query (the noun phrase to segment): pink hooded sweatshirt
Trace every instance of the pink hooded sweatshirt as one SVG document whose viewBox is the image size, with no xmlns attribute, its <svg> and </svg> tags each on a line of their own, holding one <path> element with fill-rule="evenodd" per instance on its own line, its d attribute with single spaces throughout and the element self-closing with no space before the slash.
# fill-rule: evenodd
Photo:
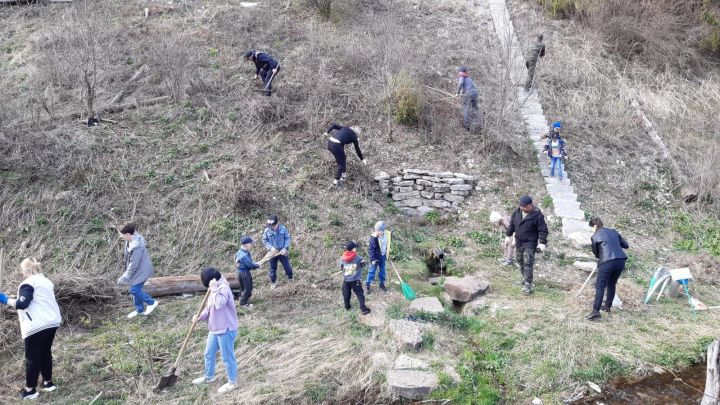
<svg viewBox="0 0 720 405">
<path fill-rule="evenodd" d="M 198 318 L 200 320 L 208 320 L 208 329 L 213 334 L 221 334 L 238 329 L 238 319 L 232 292 L 226 279 L 222 277 L 215 283 L 211 283 L 210 289 L 211 291 L 205 308 Z"/>
</svg>

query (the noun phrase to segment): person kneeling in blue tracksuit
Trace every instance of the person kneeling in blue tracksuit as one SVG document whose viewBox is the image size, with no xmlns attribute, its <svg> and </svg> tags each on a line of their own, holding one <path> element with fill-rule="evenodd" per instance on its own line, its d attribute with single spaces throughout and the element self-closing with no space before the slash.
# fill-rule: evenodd
<svg viewBox="0 0 720 405">
<path fill-rule="evenodd" d="M 386 227 L 384 221 L 380 221 L 375 224 L 374 232 L 370 238 L 368 252 L 371 261 L 371 265 L 366 280 L 366 290 L 369 295 L 371 292 L 371 285 L 375 278 L 376 271 L 378 272 L 379 288 L 383 291 L 388 291 L 385 285 L 386 275 L 386 266 L 388 247 L 388 238 L 385 233 Z"/>
<path fill-rule="evenodd" d="M 253 286 L 251 271 L 260 267 L 260 265 L 252 260 L 250 249 L 254 241 L 248 236 L 241 237 L 241 247 L 236 254 L 236 267 L 238 271 L 238 278 L 241 288 L 240 305 L 248 310 L 254 306 L 248 302 L 252 294 Z"/>
</svg>

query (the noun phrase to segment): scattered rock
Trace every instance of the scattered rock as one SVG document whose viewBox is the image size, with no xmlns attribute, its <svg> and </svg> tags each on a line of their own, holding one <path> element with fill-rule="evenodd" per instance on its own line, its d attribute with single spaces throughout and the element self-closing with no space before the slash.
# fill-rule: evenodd
<svg viewBox="0 0 720 405">
<path fill-rule="evenodd" d="M 404 369 L 429 369 L 429 364 L 423 360 L 412 357 L 405 354 L 400 354 L 397 358 L 394 363 L 393 369 L 397 370 Z"/>
<path fill-rule="evenodd" d="M 543 403 L 541 399 L 536 397 L 532 400 L 532 405 L 543 405 Z"/>
<path fill-rule="evenodd" d="M 386 173 L 382 171 L 380 171 L 374 178 L 375 181 L 381 181 L 390 179 L 390 176 Z"/>
<path fill-rule="evenodd" d="M 432 208 L 427 206 L 421 206 L 417 208 L 418 213 L 423 216 L 431 212 L 435 212 L 435 209 Z"/>
<path fill-rule="evenodd" d="M 463 306 L 463 313 L 467 313 L 472 315 L 477 314 L 483 311 L 489 307 L 486 301 L 486 298 L 481 296 L 474 299 Z"/>
<path fill-rule="evenodd" d="M 571 232 L 567 237 L 574 246 L 578 248 L 583 248 L 591 246 L 591 239 L 592 234 L 588 232 Z"/>
<path fill-rule="evenodd" d="M 440 313 L 444 311 L 444 309 L 440 301 L 437 297 L 424 297 L 422 298 L 418 298 L 413 301 L 408 308 L 408 313 L 414 315 L 420 312 L 435 313 Z"/>
<path fill-rule="evenodd" d="M 393 391 L 403 398 L 413 400 L 421 399 L 427 396 L 434 389 L 438 386 L 438 377 L 433 373 L 425 371 L 413 370 L 396 370 L 392 369 L 387 371 L 387 381 Z"/>
<path fill-rule="evenodd" d="M 389 327 L 401 349 L 411 350 L 415 350 L 419 349 L 422 339 L 422 334 L 417 324 L 414 322 L 406 320 L 391 320 L 389 323 Z"/>
<path fill-rule="evenodd" d="M 596 383 L 589 381 L 587 381 L 587 384 L 590 388 L 598 393 L 601 393 L 601 389 Z"/>
<path fill-rule="evenodd" d="M 445 290 L 453 300 L 461 302 L 468 302 L 472 300 L 476 297 L 483 294 L 488 290 L 490 285 L 488 281 L 476 276 L 466 276 L 461 278 L 450 276 L 452 277 L 446 277 L 444 285 Z"/>
<path fill-rule="evenodd" d="M 583 270 L 587 272 L 591 272 L 595 270 L 597 267 L 597 263 L 595 262 L 586 262 L 576 261 L 572 264 L 577 268 Z"/>
<path fill-rule="evenodd" d="M 372 328 L 378 328 L 383 326 L 386 322 L 386 318 L 385 311 L 387 304 L 378 303 L 373 305 L 372 306 L 372 310 L 369 314 L 365 315 L 359 315 L 359 321 L 364 324 Z"/>
</svg>

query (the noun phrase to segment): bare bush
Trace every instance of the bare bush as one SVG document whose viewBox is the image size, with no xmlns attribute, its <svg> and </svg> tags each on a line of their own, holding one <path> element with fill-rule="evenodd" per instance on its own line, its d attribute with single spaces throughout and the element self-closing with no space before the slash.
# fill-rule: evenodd
<svg viewBox="0 0 720 405">
<path fill-rule="evenodd" d="M 314 9 L 324 18 L 329 18 L 331 15 L 332 4 L 332 0 L 307 0 L 308 5 Z"/>
<path fill-rule="evenodd" d="M 188 44 L 192 41 L 185 36 L 180 36 L 174 35 L 169 32 L 161 32 L 149 46 L 149 57 L 158 78 L 167 92 L 173 100 L 181 100 L 185 95 L 185 88 L 188 83 L 188 78 L 191 67 L 192 57 L 192 49 Z"/>
<path fill-rule="evenodd" d="M 60 18 L 52 24 L 48 24 L 49 30 L 40 43 L 41 62 L 39 66 L 50 89 L 55 85 L 74 91 L 77 105 L 82 107 L 87 117 L 95 115 L 99 87 L 108 75 L 111 64 L 111 45 L 114 35 L 110 18 L 111 12 L 104 2 L 94 2 L 87 0 L 75 1 Z M 46 110 L 51 114 L 50 105 L 45 105 Z"/>
</svg>

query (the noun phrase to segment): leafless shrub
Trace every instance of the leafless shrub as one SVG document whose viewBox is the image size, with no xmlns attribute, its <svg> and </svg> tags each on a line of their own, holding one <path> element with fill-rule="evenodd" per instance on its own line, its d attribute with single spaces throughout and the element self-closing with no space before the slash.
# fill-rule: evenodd
<svg viewBox="0 0 720 405">
<path fill-rule="evenodd" d="M 110 72 L 112 50 L 110 46 L 113 40 L 114 34 L 110 17 L 111 13 L 105 2 L 94 2 L 87 0 L 74 1 L 57 21 L 48 25 L 48 31 L 41 41 L 39 47 L 41 58 L 40 66 L 48 84 L 61 86 L 76 93 L 75 99 L 87 116 L 95 116 L 99 88 Z"/>
<path fill-rule="evenodd" d="M 179 36 L 166 31 L 158 34 L 150 45 L 148 55 L 159 79 L 166 91 L 171 96 L 173 100 L 181 100 L 185 95 L 185 89 L 189 81 L 188 77 L 193 61 L 192 54 L 193 50 L 190 44 L 192 39 L 182 35 Z"/>
<path fill-rule="evenodd" d="M 322 17 L 327 19 L 331 16 L 332 6 L 332 0 L 306 0 L 309 6 L 316 10 Z"/>
</svg>

